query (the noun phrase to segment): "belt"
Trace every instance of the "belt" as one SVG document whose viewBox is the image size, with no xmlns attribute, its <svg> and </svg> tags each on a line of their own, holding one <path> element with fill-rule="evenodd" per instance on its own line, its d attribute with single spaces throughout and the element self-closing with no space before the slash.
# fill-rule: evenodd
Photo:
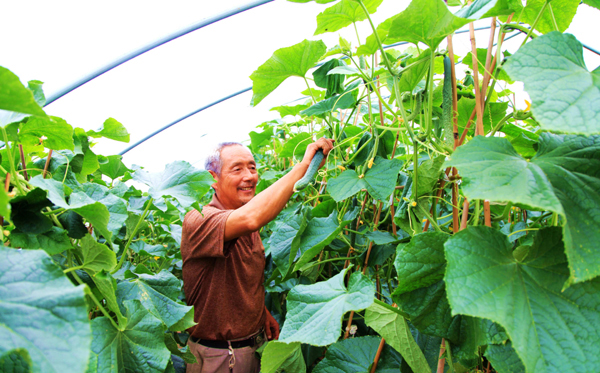
<svg viewBox="0 0 600 373">
<path fill-rule="evenodd" d="M 220 349 L 229 349 L 230 343 L 232 348 L 236 349 L 246 347 L 253 347 L 263 342 L 263 337 L 261 333 L 259 333 L 247 339 L 235 341 L 211 340 L 200 339 L 196 337 L 190 336 L 191 341 L 198 344 L 202 345 L 206 347 Z"/>
</svg>

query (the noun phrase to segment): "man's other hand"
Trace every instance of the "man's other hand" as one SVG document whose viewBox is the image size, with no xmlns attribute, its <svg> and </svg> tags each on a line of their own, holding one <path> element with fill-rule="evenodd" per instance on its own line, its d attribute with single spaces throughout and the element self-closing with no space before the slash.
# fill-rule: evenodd
<svg viewBox="0 0 600 373">
<path fill-rule="evenodd" d="M 276 320 L 275 320 L 266 307 L 265 306 L 266 316 L 265 325 L 265 329 L 266 335 L 268 340 L 277 340 L 279 337 L 279 325 Z"/>
<path fill-rule="evenodd" d="M 333 149 L 333 144 L 334 140 L 325 138 L 321 138 L 313 143 L 309 144 L 306 150 L 303 158 L 302 163 L 304 163 L 308 166 L 316 153 L 320 149 L 322 149 L 325 156 L 319 167 L 320 168 L 325 164 L 327 157 L 328 153 Z"/>
</svg>

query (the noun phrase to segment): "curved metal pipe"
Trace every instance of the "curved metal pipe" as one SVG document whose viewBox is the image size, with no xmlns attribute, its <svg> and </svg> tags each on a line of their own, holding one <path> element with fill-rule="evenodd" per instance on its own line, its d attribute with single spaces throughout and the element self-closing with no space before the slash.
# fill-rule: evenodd
<svg viewBox="0 0 600 373">
<path fill-rule="evenodd" d="M 255 0 L 241 6 L 236 7 L 187 27 L 157 40 L 122 57 L 87 75 L 66 87 L 49 96 L 44 106 L 48 105 L 79 87 L 122 64 L 161 45 L 162 45 L 189 33 L 209 25 L 258 6 L 274 1 L 275 0 Z"/>
<path fill-rule="evenodd" d="M 222 102 L 246 92 L 250 91 L 253 87 L 249 87 L 236 92 L 231 94 L 207 105 L 200 108 L 178 119 L 159 129 L 148 135 L 142 139 L 133 144 L 119 153 L 119 155 L 123 155 L 132 149 L 136 147 L 154 136 L 159 133 L 184 120 L 202 111 Z"/>
</svg>

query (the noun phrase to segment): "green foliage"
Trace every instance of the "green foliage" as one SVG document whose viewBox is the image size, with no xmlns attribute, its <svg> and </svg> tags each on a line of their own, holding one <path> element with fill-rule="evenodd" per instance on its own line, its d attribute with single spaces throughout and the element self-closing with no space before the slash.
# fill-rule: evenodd
<svg viewBox="0 0 600 373">
<path fill-rule="evenodd" d="M 593 371 L 598 364 L 599 346 L 594 342 L 600 337 L 593 326 L 600 322 L 599 301 L 597 294 L 600 284 L 598 279 L 575 285 L 563 291 L 561 289 L 569 274 L 561 240 L 560 228 L 550 228 L 538 231 L 531 246 L 521 246 L 513 252 L 512 247 L 504 235 L 491 228 L 483 227 L 470 227 L 449 239 L 445 245 L 448 263 L 445 278 L 448 296 L 453 312 L 492 319 L 504 326 L 517 353 L 528 371 L 545 372 L 561 372 L 567 370 Z M 500 304 L 496 301 L 501 298 L 513 300 Z M 573 367 L 574 361 L 579 368 Z"/>
<path fill-rule="evenodd" d="M 40 250 L 26 250 L 20 251 L 2 246 L 0 250 L 0 278 L 2 282 L 0 289 L 0 325 L 0 357 L 8 353 L 14 356 L 10 358 L 16 364 L 16 353 L 20 362 L 29 362 L 32 371 L 84 371 L 87 365 L 92 335 L 86 309 L 86 303 L 84 297 L 84 286 L 74 287 L 46 253 Z"/>
<path fill-rule="evenodd" d="M 512 78 L 524 82 L 525 89 L 532 99 L 532 112 L 542 127 L 550 131 L 591 135 L 600 133 L 600 110 L 596 104 L 600 98 L 600 69 L 590 72 L 586 69 L 583 57 L 583 48 L 581 44 L 573 35 L 556 32 L 551 32 L 528 43 L 513 55 L 506 64 L 505 69 Z"/>
<path fill-rule="evenodd" d="M 358 272 L 353 273 L 350 277 L 347 288 L 344 284 L 344 277 L 347 269 L 327 281 L 310 285 L 297 285 L 289 293 L 287 299 L 288 314 L 280 335 L 280 340 L 285 343 L 296 342 L 307 343 L 318 346 L 323 346 L 331 344 L 339 338 L 341 331 L 341 320 L 344 313 L 354 310 L 360 310 L 366 308 L 373 302 L 374 292 L 373 283 L 365 276 Z"/>
<path fill-rule="evenodd" d="M 274 52 L 273 56 L 257 69 L 250 77 L 253 82 L 253 92 L 252 105 L 255 106 L 280 85 L 288 77 L 295 76 L 304 78 L 308 70 L 314 66 L 325 52 L 326 48 L 325 44 L 321 41 L 311 41 L 306 40 L 293 46 L 279 49 Z"/>
<path fill-rule="evenodd" d="M 275 107 L 282 119 L 263 122 L 248 136 L 257 164 L 261 192 L 287 174 L 313 140 L 324 136 L 336 140 L 315 185 L 294 193 L 283 212 L 260 231 L 266 251 L 265 286 L 267 307 L 282 327 L 281 340 L 269 342 L 262 350 L 262 371 L 310 372 L 369 371 L 377 359 L 377 372 L 436 372 L 443 337 L 447 348 L 445 372 L 484 372 L 483 355 L 497 372 L 600 372 L 599 298 L 600 178 L 597 69 L 589 72 L 583 62 L 581 44 L 571 35 L 548 31 L 566 29 L 578 4 L 568 0 L 529 1 L 521 16 L 522 4 L 515 0 L 478 0 L 453 14 L 440 0 L 413 0 L 406 9 L 376 26 L 370 16 L 382 1 L 342 0 L 323 10 L 317 19 L 317 32 L 342 32 L 338 44 L 328 49 L 322 41 L 306 41 L 277 51 L 252 74 L 254 106 L 291 76 L 301 77 L 307 85 L 302 103 Z M 185 330 L 193 325 L 193 310 L 182 297 L 180 246 L 184 213 L 207 202 L 213 177 L 181 160 L 156 173 L 126 167 L 120 156 L 96 155 L 93 141 L 130 141 L 125 126 L 110 117 L 99 130 L 86 131 L 42 112 L 45 99 L 41 82 L 31 80 L 26 87 L 10 71 L 0 68 L 0 109 L 9 111 L 1 120 L 2 129 L 0 212 L 3 219 L 0 277 L 0 335 L 0 371 L 115 371 L 174 372 L 173 354 L 191 364 L 195 359 L 184 345 Z M 458 103 L 453 103 L 450 67 L 457 62 L 457 71 L 473 68 L 473 56 L 446 58 L 449 48 L 438 46 L 455 30 L 473 20 L 496 16 L 503 22 L 511 14 L 544 33 L 513 53 L 501 50 L 498 75 L 492 77 L 482 118 L 484 135 L 473 138 L 473 128 L 465 133 L 464 144 L 454 151 L 449 108 L 457 104 L 459 134 L 464 131 L 475 104 L 473 76 L 469 74 L 456 84 Z M 531 109 L 516 110 L 511 91 L 496 81 L 521 80 L 533 102 Z M 367 19 L 373 33 L 365 39 L 344 27 Z M 488 51 L 476 50 L 481 72 Z M 405 42 L 379 56 L 383 44 Z M 49 343 L 44 345 L 31 331 L 42 331 Z"/>
</svg>

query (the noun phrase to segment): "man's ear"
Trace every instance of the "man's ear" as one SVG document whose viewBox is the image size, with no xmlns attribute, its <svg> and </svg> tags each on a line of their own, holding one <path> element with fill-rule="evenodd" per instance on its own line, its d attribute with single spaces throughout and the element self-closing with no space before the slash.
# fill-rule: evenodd
<svg viewBox="0 0 600 373">
<path fill-rule="evenodd" d="M 211 170 L 208 171 L 215 180 L 215 183 L 211 185 L 216 191 L 215 185 L 218 183 L 219 177 L 218 179 L 218 174 Z"/>
</svg>

